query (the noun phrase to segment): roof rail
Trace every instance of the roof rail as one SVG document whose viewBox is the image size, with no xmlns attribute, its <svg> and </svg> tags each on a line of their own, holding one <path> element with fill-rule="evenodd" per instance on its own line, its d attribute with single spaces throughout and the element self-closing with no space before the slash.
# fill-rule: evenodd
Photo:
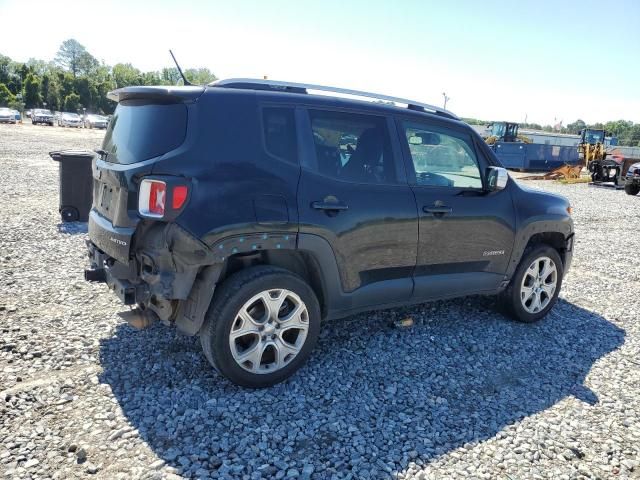
<svg viewBox="0 0 640 480">
<path fill-rule="evenodd" d="M 449 111 L 439 107 L 407 99 L 368 92 L 320 85 L 259 79 L 241 78 L 234 78 L 230 79 L 220 80 L 208 84 L 210 86 L 218 87 L 281 91 L 285 92 L 307 94 L 309 90 L 312 90 L 359 97 L 365 97 L 395 103 L 406 104 L 408 109 L 422 111 L 429 111 L 448 118 L 459 120 L 459 117 Z"/>
</svg>

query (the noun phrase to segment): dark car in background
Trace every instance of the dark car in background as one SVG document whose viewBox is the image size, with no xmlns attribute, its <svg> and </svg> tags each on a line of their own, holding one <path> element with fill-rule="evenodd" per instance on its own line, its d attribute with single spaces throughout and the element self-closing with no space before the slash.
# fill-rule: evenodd
<svg viewBox="0 0 640 480">
<path fill-rule="evenodd" d="M 87 114 L 84 120 L 84 127 L 92 129 L 95 128 L 102 129 L 106 129 L 108 125 L 108 118 L 104 116 L 95 114 Z"/>
<path fill-rule="evenodd" d="M 32 124 L 45 124 L 50 126 L 54 126 L 54 117 L 51 111 L 47 109 L 33 109 L 31 114 L 31 118 Z"/>
<path fill-rule="evenodd" d="M 625 176 L 625 191 L 628 195 L 632 195 L 634 196 L 640 193 L 640 162 L 630 165 Z"/>
<path fill-rule="evenodd" d="M 262 80 L 238 79 L 215 82 L 208 86 L 166 87 L 127 87 L 108 94 L 118 104 L 94 167 L 93 204 L 88 223 L 90 268 L 85 273 L 86 280 L 105 282 L 125 304 L 136 308 L 124 314 L 131 325 L 143 327 L 158 319 L 188 335 L 199 335 L 205 356 L 212 366 L 236 384 L 263 388 L 288 378 L 307 360 L 318 338 L 321 322 L 363 312 L 477 294 L 498 296 L 501 308 L 517 321 L 534 323 L 554 307 L 572 257 L 574 232 L 569 202 L 563 197 L 524 188 L 510 178 L 491 149 L 474 130 L 449 111 L 410 100 L 328 87 Z M 392 104 L 362 101 L 360 97 L 372 97 Z M 313 95 L 318 89 L 330 95 Z"/>
</svg>

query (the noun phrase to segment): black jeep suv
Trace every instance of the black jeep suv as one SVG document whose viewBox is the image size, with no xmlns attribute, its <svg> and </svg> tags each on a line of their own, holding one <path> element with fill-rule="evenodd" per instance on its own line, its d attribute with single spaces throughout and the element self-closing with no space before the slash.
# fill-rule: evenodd
<svg viewBox="0 0 640 480">
<path fill-rule="evenodd" d="M 219 372 L 238 384 L 253 387 L 269 386 L 290 376 L 309 356 L 319 334 L 321 321 L 363 312 L 473 294 L 498 295 L 500 303 L 517 321 L 534 322 L 554 306 L 572 256 L 573 230 L 569 203 L 561 197 L 525 189 L 510 179 L 491 150 L 471 128 L 448 111 L 409 100 L 318 86 L 243 79 L 220 81 L 205 87 L 126 87 L 109 94 L 118 104 L 94 167 L 94 199 L 89 221 L 89 252 L 92 268 L 85 273 L 87 280 L 106 282 L 126 305 L 134 307 L 126 316 L 138 328 L 158 319 L 189 335 L 199 335 L 207 359 Z"/>
</svg>

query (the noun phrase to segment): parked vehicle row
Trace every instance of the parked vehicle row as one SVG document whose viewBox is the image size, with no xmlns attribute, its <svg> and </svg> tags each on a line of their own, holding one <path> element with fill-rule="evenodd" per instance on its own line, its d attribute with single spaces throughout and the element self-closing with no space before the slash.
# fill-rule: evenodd
<svg viewBox="0 0 640 480">
<path fill-rule="evenodd" d="M 109 117 L 96 114 L 89 114 L 82 116 L 77 113 L 71 112 L 57 112 L 53 113 L 47 109 L 33 109 L 25 111 L 25 116 L 31 119 L 31 123 L 35 125 L 42 124 L 52 126 L 56 124 L 61 127 L 89 128 L 106 129 L 109 123 Z M 17 110 L 6 107 L 0 107 L 0 123 L 17 123 L 22 121 L 22 116 Z"/>
<path fill-rule="evenodd" d="M 32 124 L 45 124 L 50 126 L 54 126 L 54 115 L 50 110 L 46 109 L 33 109 L 31 115 Z"/>
<path fill-rule="evenodd" d="M 0 123 L 11 123 L 15 124 L 21 121 L 21 117 L 20 113 L 16 110 L 5 107 L 0 107 Z"/>
<path fill-rule="evenodd" d="M 58 126 L 65 127 L 72 127 L 79 128 L 83 127 L 83 122 L 81 117 L 76 113 L 62 112 L 58 119 Z"/>
<path fill-rule="evenodd" d="M 108 125 L 109 121 L 108 117 L 100 115 L 94 114 L 87 114 L 84 120 L 84 127 L 92 129 L 95 128 L 102 129 L 106 129 Z"/>
<path fill-rule="evenodd" d="M 545 316 L 554 305 L 572 258 L 574 232 L 569 201 L 559 196 L 523 188 L 511 180 L 494 153 L 474 131 L 451 112 L 409 100 L 313 85 L 239 79 L 198 87 L 128 87 L 108 94 L 118 104 L 94 167 L 93 205 L 89 219 L 89 252 L 91 268 L 84 273 L 87 280 L 107 283 L 124 304 L 137 308 L 127 313 L 129 323 L 142 328 L 157 319 L 189 335 L 199 335 L 206 357 L 214 368 L 237 384 L 262 388 L 286 379 L 306 361 L 318 337 L 321 321 L 363 312 L 473 294 L 497 295 L 501 308 L 517 321 L 534 322 Z M 335 97 L 348 93 L 358 98 L 372 97 L 392 104 Z M 309 94 L 322 89 L 334 96 Z"/>
</svg>

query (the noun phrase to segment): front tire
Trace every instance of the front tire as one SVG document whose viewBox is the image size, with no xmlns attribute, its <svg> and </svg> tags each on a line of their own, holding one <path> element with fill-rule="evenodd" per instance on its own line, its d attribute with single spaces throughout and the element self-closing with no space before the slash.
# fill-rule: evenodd
<svg viewBox="0 0 640 480">
<path fill-rule="evenodd" d="M 626 193 L 633 196 L 637 195 L 640 191 L 640 185 L 639 185 L 632 183 L 628 183 L 630 184 L 625 184 L 624 188 Z"/>
<path fill-rule="evenodd" d="M 533 323 L 543 318 L 556 303 L 561 287 L 564 273 L 562 261 L 557 251 L 548 245 L 539 245 L 526 252 L 517 268 L 507 289 L 501 293 L 498 299 L 499 305 L 507 315 L 517 321 L 525 323 Z"/>
<path fill-rule="evenodd" d="M 228 278 L 216 291 L 200 332 L 201 343 L 206 357 L 212 366 L 231 381 L 239 385 L 252 388 L 261 388 L 270 386 L 285 380 L 301 367 L 310 355 L 320 332 L 320 308 L 314 292 L 303 279 L 284 269 L 268 266 L 258 266 L 242 270 Z"/>
</svg>

